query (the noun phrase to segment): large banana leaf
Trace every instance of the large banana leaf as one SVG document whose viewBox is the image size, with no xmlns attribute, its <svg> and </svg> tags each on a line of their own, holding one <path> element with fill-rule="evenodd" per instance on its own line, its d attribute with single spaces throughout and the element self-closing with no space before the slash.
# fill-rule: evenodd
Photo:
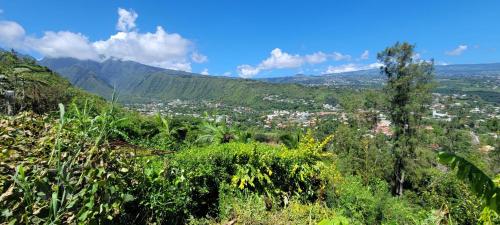
<svg viewBox="0 0 500 225">
<path fill-rule="evenodd" d="M 465 159 L 453 153 L 447 152 L 440 152 L 438 156 L 441 163 L 449 165 L 453 169 L 457 168 L 457 174 L 458 178 L 467 182 L 470 184 L 472 191 L 482 199 L 484 200 L 486 206 L 493 210 L 497 213 L 499 213 L 500 199 L 500 187 L 497 186 L 490 177 L 477 167 L 473 164 Z"/>
</svg>

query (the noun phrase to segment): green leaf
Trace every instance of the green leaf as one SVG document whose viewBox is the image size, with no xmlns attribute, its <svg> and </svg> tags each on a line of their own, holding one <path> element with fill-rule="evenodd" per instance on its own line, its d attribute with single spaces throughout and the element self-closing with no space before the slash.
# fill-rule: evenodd
<svg viewBox="0 0 500 225">
<path fill-rule="evenodd" d="M 136 199 L 135 198 L 133 195 L 129 194 L 122 194 L 123 203 L 124 202 L 130 202 Z"/>
<path fill-rule="evenodd" d="M 78 220 L 79 218 L 79 221 L 85 221 L 87 219 L 88 215 L 91 211 L 88 210 L 84 212 L 79 216 Z"/>
<path fill-rule="evenodd" d="M 64 124 L 64 120 L 65 110 L 64 105 L 61 103 L 59 103 L 58 106 L 59 106 L 60 118 L 60 123 L 63 124 Z"/>
<path fill-rule="evenodd" d="M 450 166 L 453 169 L 457 169 L 457 177 L 469 183 L 473 192 L 483 200 L 486 206 L 493 210 L 497 213 L 499 213 L 500 197 L 500 188 L 496 186 L 492 179 L 477 167 L 465 159 L 453 153 L 447 152 L 440 152 L 438 155 L 439 161 Z"/>
<path fill-rule="evenodd" d="M 56 190 L 57 191 L 53 192 L 51 196 L 52 196 L 51 200 L 52 210 L 55 216 L 57 214 L 58 208 L 58 191 Z"/>
<path fill-rule="evenodd" d="M 340 216 L 337 217 L 333 219 L 324 219 L 319 222 L 318 225 L 349 225 L 349 220 L 347 218 Z"/>
</svg>

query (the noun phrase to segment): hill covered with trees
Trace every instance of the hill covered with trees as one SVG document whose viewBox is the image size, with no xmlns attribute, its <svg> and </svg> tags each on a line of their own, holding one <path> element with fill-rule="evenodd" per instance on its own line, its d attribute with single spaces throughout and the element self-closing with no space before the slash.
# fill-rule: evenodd
<svg viewBox="0 0 500 225">
<path fill-rule="evenodd" d="M 284 98 L 299 100 L 315 100 L 319 102 L 325 102 L 326 97 L 335 93 L 331 89 L 323 87 L 315 87 L 311 88 L 295 84 L 271 84 L 260 81 L 223 77 L 206 76 L 202 75 L 179 71 L 157 68 L 130 61 L 125 61 L 114 59 L 110 59 L 103 62 L 86 61 L 69 58 L 46 58 L 39 62 L 70 80 L 74 85 L 109 99 L 114 87 L 120 94 L 120 101 L 127 102 L 141 102 L 145 100 L 171 100 L 175 99 L 188 100 L 213 100 L 247 106 L 259 106 L 263 108 L 268 107 L 262 99 L 267 96 L 278 95 Z"/>
</svg>

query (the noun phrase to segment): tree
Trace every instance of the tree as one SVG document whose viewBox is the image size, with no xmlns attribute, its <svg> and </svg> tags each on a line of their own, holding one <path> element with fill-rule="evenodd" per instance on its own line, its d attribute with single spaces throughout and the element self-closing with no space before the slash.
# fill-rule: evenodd
<svg viewBox="0 0 500 225">
<path fill-rule="evenodd" d="M 386 94 L 389 102 L 389 115 L 395 130 L 393 137 L 393 152 L 395 160 L 394 164 L 393 187 L 393 194 L 400 196 L 403 194 L 403 186 L 405 182 L 405 175 L 409 160 L 416 159 L 415 151 L 417 143 L 416 132 L 431 100 L 430 92 L 433 75 L 434 61 L 427 62 L 425 61 L 417 61 L 414 56 L 414 50 L 415 46 L 407 43 L 398 43 L 393 46 L 387 48 L 376 56 L 383 65 L 380 72 L 387 77 L 387 83 L 385 87 Z"/>
</svg>

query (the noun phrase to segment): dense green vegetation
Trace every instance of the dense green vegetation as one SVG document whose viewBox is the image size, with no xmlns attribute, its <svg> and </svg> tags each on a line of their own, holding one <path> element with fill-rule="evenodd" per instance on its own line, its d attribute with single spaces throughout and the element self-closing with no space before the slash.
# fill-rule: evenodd
<svg viewBox="0 0 500 225">
<path fill-rule="evenodd" d="M 78 96 L 83 98 L 90 97 L 90 95 L 74 87 L 65 79 L 54 73 L 45 67 L 38 66 L 33 59 L 24 57 L 19 57 L 15 53 L 4 52 L 0 51 L 0 92 L 2 92 L 0 99 L 4 104 L 0 104 L 0 111 L 7 114 L 10 107 L 11 113 L 19 111 L 31 110 L 38 113 L 41 113 L 57 109 L 57 103 L 67 103 L 73 98 Z"/>
<path fill-rule="evenodd" d="M 0 68 L 10 86 L 2 86 L 2 97 L 8 89 L 33 91 L 12 97 L 16 106 L 12 116 L 0 113 L 0 223 L 11 224 L 479 224 L 496 224 L 500 222 L 498 211 L 499 167 L 498 140 L 482 135 L 479 141 L 496 146 L 495 150 L 483 153 L 471 141 L 469 132 L 498 133 L 498 120 L 484 121 L 485 126 L 476 127 L 464 113 L 449 122 L 427 118 L 428 79 L 432 74 L 432 65 L 415 63 L 410 59 L 392 67 L 387 63 L 386 74 L 393 73 L 394 82 L 383 92 L 378 90 L 348 91 L 333 94 L 344 110 L 344 119 L 323 117 L 312 130 L 299 127 L 267 131 L 252 128 L 250 124 L 239 124 L 211 119 L 209 113 L 198 119 L 186 116 L 172 117 L 162 115 L 146 116 L 122 108 L 116 101 L 116 94 L 108 102 L 72 87 L 68 82 L 46 68 L 11 53 L 2 53 Z M 391 136 L 371 131 L 378 122 L 379 112 L 390 115 L 396 135 Z M 391 62 L 402 55 L 411 56 L 411 45 L 401 44 L 388 49 L 379 56 Z M 253 81 L 220 79 L 220 89 L 241 82 L 249 89 L 264 90 L 275 86 Z M 306 90 L 310 98 L 332 98 L 322 89 L 291 85 L 289 90 Z M 41 93 L 39 98 L 31 98 L 27 93 Z M 2 98 L 0 103 L 4 108 L 8 99 Z M 31 68 L 18 74 L 20 67 Z M 15 82 L 22 76 L 26 82 Z M 438 161 L 438 151 L 447 151 L 441 155 Z M 43 82 L 27 82 L 37 78 Z M 43 88 L 54 92 L 38 92 Z M 405 179 L 398 178 L 403 170 Z M 410 91 L 399 92 L 403 87 Z"/>
</svg>

